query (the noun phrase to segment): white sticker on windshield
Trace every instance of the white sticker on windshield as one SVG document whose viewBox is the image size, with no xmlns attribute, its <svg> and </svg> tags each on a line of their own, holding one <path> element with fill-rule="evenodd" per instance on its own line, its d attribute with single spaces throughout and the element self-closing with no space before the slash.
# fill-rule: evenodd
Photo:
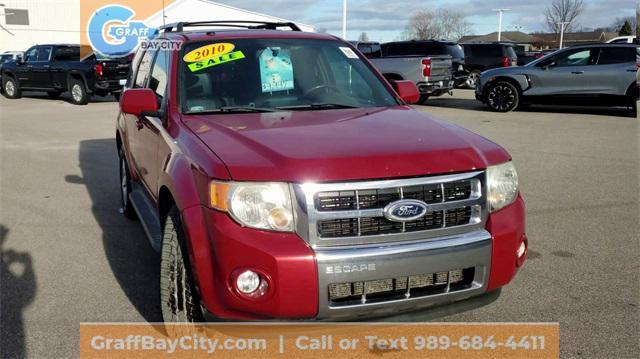
<svg viewBox="0 0 640 359">
<path fill-rule="evenodd" d="M 340 47 L 340 49 L 344 54 L 347 58 L 356 59 L 358 58 L 358 56 L 351 48 L 347 47 Z"/>
</svg>

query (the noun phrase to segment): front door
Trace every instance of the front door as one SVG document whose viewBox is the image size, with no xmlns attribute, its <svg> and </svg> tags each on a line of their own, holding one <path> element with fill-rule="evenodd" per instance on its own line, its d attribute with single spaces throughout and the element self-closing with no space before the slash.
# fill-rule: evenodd
<svg viewBox="0 0 640 359">
<path fill-rule="evenodd" d="M 565 51 L 545 61 L 540 62 L 536 66 L 536 72 L 532 74 L 531 78 L 532 84 L 532 89 L 527 92 L 527 95 L 552 96 L 572 96 L 584 94 L 597 77 L 594 66 L 599 52 L 599 48 L 579 48 Z"/>
</svg>

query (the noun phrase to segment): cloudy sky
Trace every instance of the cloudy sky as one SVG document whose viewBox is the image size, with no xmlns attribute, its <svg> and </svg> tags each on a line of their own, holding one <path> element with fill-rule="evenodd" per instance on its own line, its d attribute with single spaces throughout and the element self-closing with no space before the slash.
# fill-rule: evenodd
<svg viewBox="0 0 640 359">
<path fill-rule="evenodd" d="M 512 31 L 518 29 L 527 32 L 545 30 L 543 11 L 553 0 L 381 0 L 348 0 L 349 6 L 348 39 L 356 39 L 361 32 L 366 31 L 372 40 L 389 41 L 399 37 L 412 13 L 420 9 L 431 9 L 439 7 L 446 7 L 462 11 L 468 16 L 468 20 L 473 26 L 474 33 L 482 34 L 497 31 L 498 23 L 498 15 L 491 9 L 502 8 L 509 8 L 513 10 L 506 13 L 503 22 L 503 31 Z M 302 22 L 324 29 L 333 34 L 341 35 L 342 0 L 216 0 L 221 3 Z M 585 0 L 586 7 L 578 22 L 583 26 L 592 28 L 610 25 L 616 17 L 635 15 L 635 0 Z"/>
</svg>

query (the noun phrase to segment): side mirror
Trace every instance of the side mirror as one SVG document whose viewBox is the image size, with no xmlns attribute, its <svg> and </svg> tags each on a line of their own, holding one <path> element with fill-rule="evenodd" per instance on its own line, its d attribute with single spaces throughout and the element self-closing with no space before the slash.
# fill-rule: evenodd
<svg viewBox="0 0 640 359">
<path fill-rule="evenodd" d="M 17 55 L 16 58 L 16 63 L 19 65 L 21 65 L 25 63 L 24 59 L 22 55 Z"/>
<path fill-rule="evenodd" d="M 544 66 L 544 69 L 549 70 L 547 69 L 553 68 L 557 66 L 557 62 L 555 61 L 553 61 L 549 63 Z"/>
<path fill-rule="evenodd" d="M 160 117 L 158 113 L 158 101 L 155 93 L 153 90 L 146 88 L 137 88 L 133 89 L 127 89 L 122 93 L 120 101 L 120 108 L 123 113 L 138 116 L 145 116 Z"/>
<path fill-rule="evenodd" d="M 412 81 L 402 80 L 392 81 L 391 80 L 391 84 L 395 90 L 402 100 L 409 104 L 414 104 L 418 102 L 420 98 L 420 94 L 416 85 Z"/>
</svg>

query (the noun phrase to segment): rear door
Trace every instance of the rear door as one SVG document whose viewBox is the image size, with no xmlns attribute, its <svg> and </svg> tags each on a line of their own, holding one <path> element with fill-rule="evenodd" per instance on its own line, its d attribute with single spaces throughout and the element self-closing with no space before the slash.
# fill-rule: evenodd
<svg viewBox="0 0 640 359">
<path fill-rule="evenodd" d="M 597 76 L 597 81 L 603 94 L 608 95 L 625 95 L 628 88 L 635 80 L 636 68 L 636 56 L 637 48 L 629 46 L 601 47 L 599 57 L 595 68 L 595 72 Z"/>
</svg>

